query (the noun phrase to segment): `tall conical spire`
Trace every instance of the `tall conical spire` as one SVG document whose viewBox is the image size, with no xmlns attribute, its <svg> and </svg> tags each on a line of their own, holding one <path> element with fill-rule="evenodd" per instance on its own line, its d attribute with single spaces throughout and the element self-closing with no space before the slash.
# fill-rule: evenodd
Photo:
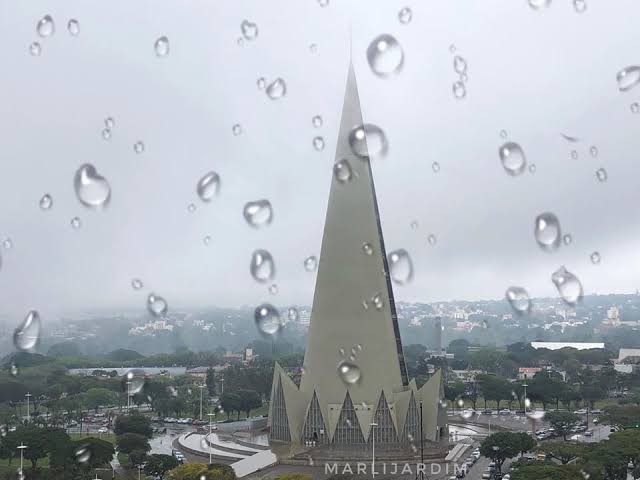
<svg viewBox="0 0 640 480">
<path fill-rule="evenodd" d="M 305 371 L 299 389 L 311 391 L 316 387 L 323 402 L 342 404 L 347 388 L 355 404 L 377 400 L 383 389 L 389 392 L 402 390 L 408 383 L 386 258 L 369 158 L 355 155 L 349 143 L 352 132 L 363 124 L 354 68 L 350 63 L 349 68 L 336 153 L 336 162 L 348 162 L 352 172 L 351 179 L 345 182 L 333 176 L 327 211 L 310 327 L 305 358 Z M 337 371 L 338 363 L 353 353 L 355 357 L 354 363 L 361 369 L 361 376 L 358 382 L 351 384 L 343 382 Z"/>
</svg>

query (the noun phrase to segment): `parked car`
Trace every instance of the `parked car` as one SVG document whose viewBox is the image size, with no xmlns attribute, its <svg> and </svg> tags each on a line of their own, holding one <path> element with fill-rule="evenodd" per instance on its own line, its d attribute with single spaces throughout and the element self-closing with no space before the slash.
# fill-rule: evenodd
<svg viewBox="0 0 640 480">
<path fill-rule="evenodd" d="M 492 475 L 492 474 L 491 470 L 487 470 L 483 472 L 481 477 L 483 480 L 487 479 L 491 479 Z"/>
<path fill-rule="evenodd" d="M 592 437 L 593 436 L 593 432 L 590 430 L 586 430 L 588 431 L 584 432 L 584 436 L 588 437 Z"/>
<path fill-rule="evenodd" d="M 508 409 L 501 409 L 499 412 L 500 415 L 510 415 L 511 413 L 512 412 Z"/>
<path fill-rule="evenodd" d="M 587 410 L 585 409 L 580 409 L 573 412 L 573 413 L 577 415 L 583 415 L 587 414 Z"/>
<path fill-rule="evenodd" d="M 98 433 L 108 433 L 108 428 L 104 427 L 102 427 L 98 429 Z"/>
</svg>

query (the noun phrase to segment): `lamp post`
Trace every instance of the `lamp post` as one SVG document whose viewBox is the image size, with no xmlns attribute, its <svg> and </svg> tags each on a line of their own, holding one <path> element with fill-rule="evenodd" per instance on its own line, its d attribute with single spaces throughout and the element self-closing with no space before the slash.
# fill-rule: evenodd
<svg viewBox="0 0 640 480">
<path fill-rule="evenodd" d="M 224 393 L 224 377 L 220 379 L 221 383 L 221 395 L 225 394 Z"/>
<path fill-rule="evenodd" d="M 205 387 L 205 385 L 198 385 L 198 387 L 200 390 L 200 396 L 199 415 L 199 420 L 202 420 L 203 418 L 203 412 L 202 407 L 203 403 L 203 390 Z"/>
<path fill-rule="evenodd" d="M 502 478 L 501 471 L 501 463 L 497 461 L 497 454 L 500 449 L 500 447 L 496 445 L 495 444 L 492 448 L 492 449 L 495 453 L 495 458 L 496 456 L 495 463 L 497 472 L 493 475 L 496 480 L 500 480 Z"/>
<path fill-rule="evenodd" d="M 525 383 L 523 383 L 522 386 L 524 390 L 524 411 L 526 417 L 527 411 L 527 394 L 526 389 L 528 385 Z"/>
<path fill-rule="evenodd" d="M 209 436 L 208 440 L 209 458 L 209 464 L 212 464 L 212 454 L 211 439 L 210 439 L 212 431 L 212 417 L 215 416 L 215 413 L 210 412 L 207 414 L 209 417 Z"/>
<path fill-rule="evenodd" d="M 377 426 L 378 424 L 374 422 L 373 422 L 369 424 L 371 428 L 372 440 L 372 453 L 371 474 L 373 478 L 375 475 L 375 433 L 373 429 L 373 427 Z"/>
<path fill-rule="evenodd" d="M 19 478 L 22 479 L 24 478 L 23 469 L 23 455 L 24 449 L 28 448 L 21 442 L 21 444 L 16 448 L 20 450 L 20 473 Z"/>
<path fill-rule="evenodd" d="M 419 471 L 416 476 L 416 479 L 424 480 L 425 476 L 424 468 L 425 468 L 424 460 L 423 429 L 423 403 L 421 399 L 420 404 L 420 453 L 421 463 Z"/>
<path fill-rule="evenodd" d="M 127 414 L 129 413 L 130 409 L 130 405 L 131 395 L 130 393 L 131 381 L 128 381 L 126 382 L 127 386 Z"/>
<path fill-rule="evenodd" d="M 30 419 L 30 399 L 32 396 L 33 395 L 28 392 L 25 395 L 26 399 L 27 411 L 27 421 L 31 420 Z"/>
<path fill-rule="evenodd" d="M 141 480 L 141 472 L 143 468 L 142 464 L 137 466 L 138 470 L 138 480 Z"/>
</svg>

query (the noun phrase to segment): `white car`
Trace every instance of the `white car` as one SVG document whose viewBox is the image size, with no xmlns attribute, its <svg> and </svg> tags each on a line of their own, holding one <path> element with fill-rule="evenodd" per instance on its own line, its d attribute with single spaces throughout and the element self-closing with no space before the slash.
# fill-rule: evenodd
<svg viewBox="0 0 640 480">
<path fill-rule="evenodd" d="M 508 473 L 506 474 L 502 477 L 502 480 L 510 480 L 510 474 Z"/>
<path fill-rule="evenodd" d="M 583 415 L 587 414 L 587 410 L 585 409 L 580 409 L 573 412 L 573 413 L 577 415 Z"/>
<path fill-rule="evenodd" d="M 104 427 L 102 427 L 98 429 L 98 433 L 108 433 L 108 428 Z"/>
</svg>

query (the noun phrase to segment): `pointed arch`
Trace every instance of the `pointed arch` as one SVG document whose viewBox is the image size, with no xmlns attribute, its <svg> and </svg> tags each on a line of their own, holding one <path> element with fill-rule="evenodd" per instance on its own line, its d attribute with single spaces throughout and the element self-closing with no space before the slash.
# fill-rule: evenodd
<svg viewBox="0 0 640 480">
<path fill-rule="evenodd" d="M 371 442 L 373 434 L 376 443 L 393 443 L 398 441 L 396 430 L 385 396 L 384 391 L 382 391 L 380 395 L 377 407 L 372 420 L 376 425 L 371 425 L 371 432 L 369 436 L 369 442 Z"/>
<path fill-rule="evenodd" d="M 345 443 L 349 444 L 360 443 L 365 443 L 364 437 L 360 427 L 352 401 L 348 392 L 347 391 L 333 437 L 333 443 Z"/>
<path fill-rule="evenodd" d="M 275 393 L 273 400 L 273 404 L 270 435 L 271 439 L 286 442 L 290 442 L 291 438 L 285 399 L 283 390 L 281 377 L 279 376 Z"/>
<path fill-rule="evenodd" d="M 415 442 L 419 437 L 419 413 L 414 393 L 412 390 L 408 407 L 401 440 L 407 443 Z"/>
<path fill-rule="evenodd" d="M 306 440 L 314 441 L 318 444 L 323 444 L 328 442 L 328 435 L 317 396 L 316 391 L 314 390 L 312 399 L 309 406 L 303 429 L 303 434 L 302 441 L 308 441 Z"/>
</svg>

